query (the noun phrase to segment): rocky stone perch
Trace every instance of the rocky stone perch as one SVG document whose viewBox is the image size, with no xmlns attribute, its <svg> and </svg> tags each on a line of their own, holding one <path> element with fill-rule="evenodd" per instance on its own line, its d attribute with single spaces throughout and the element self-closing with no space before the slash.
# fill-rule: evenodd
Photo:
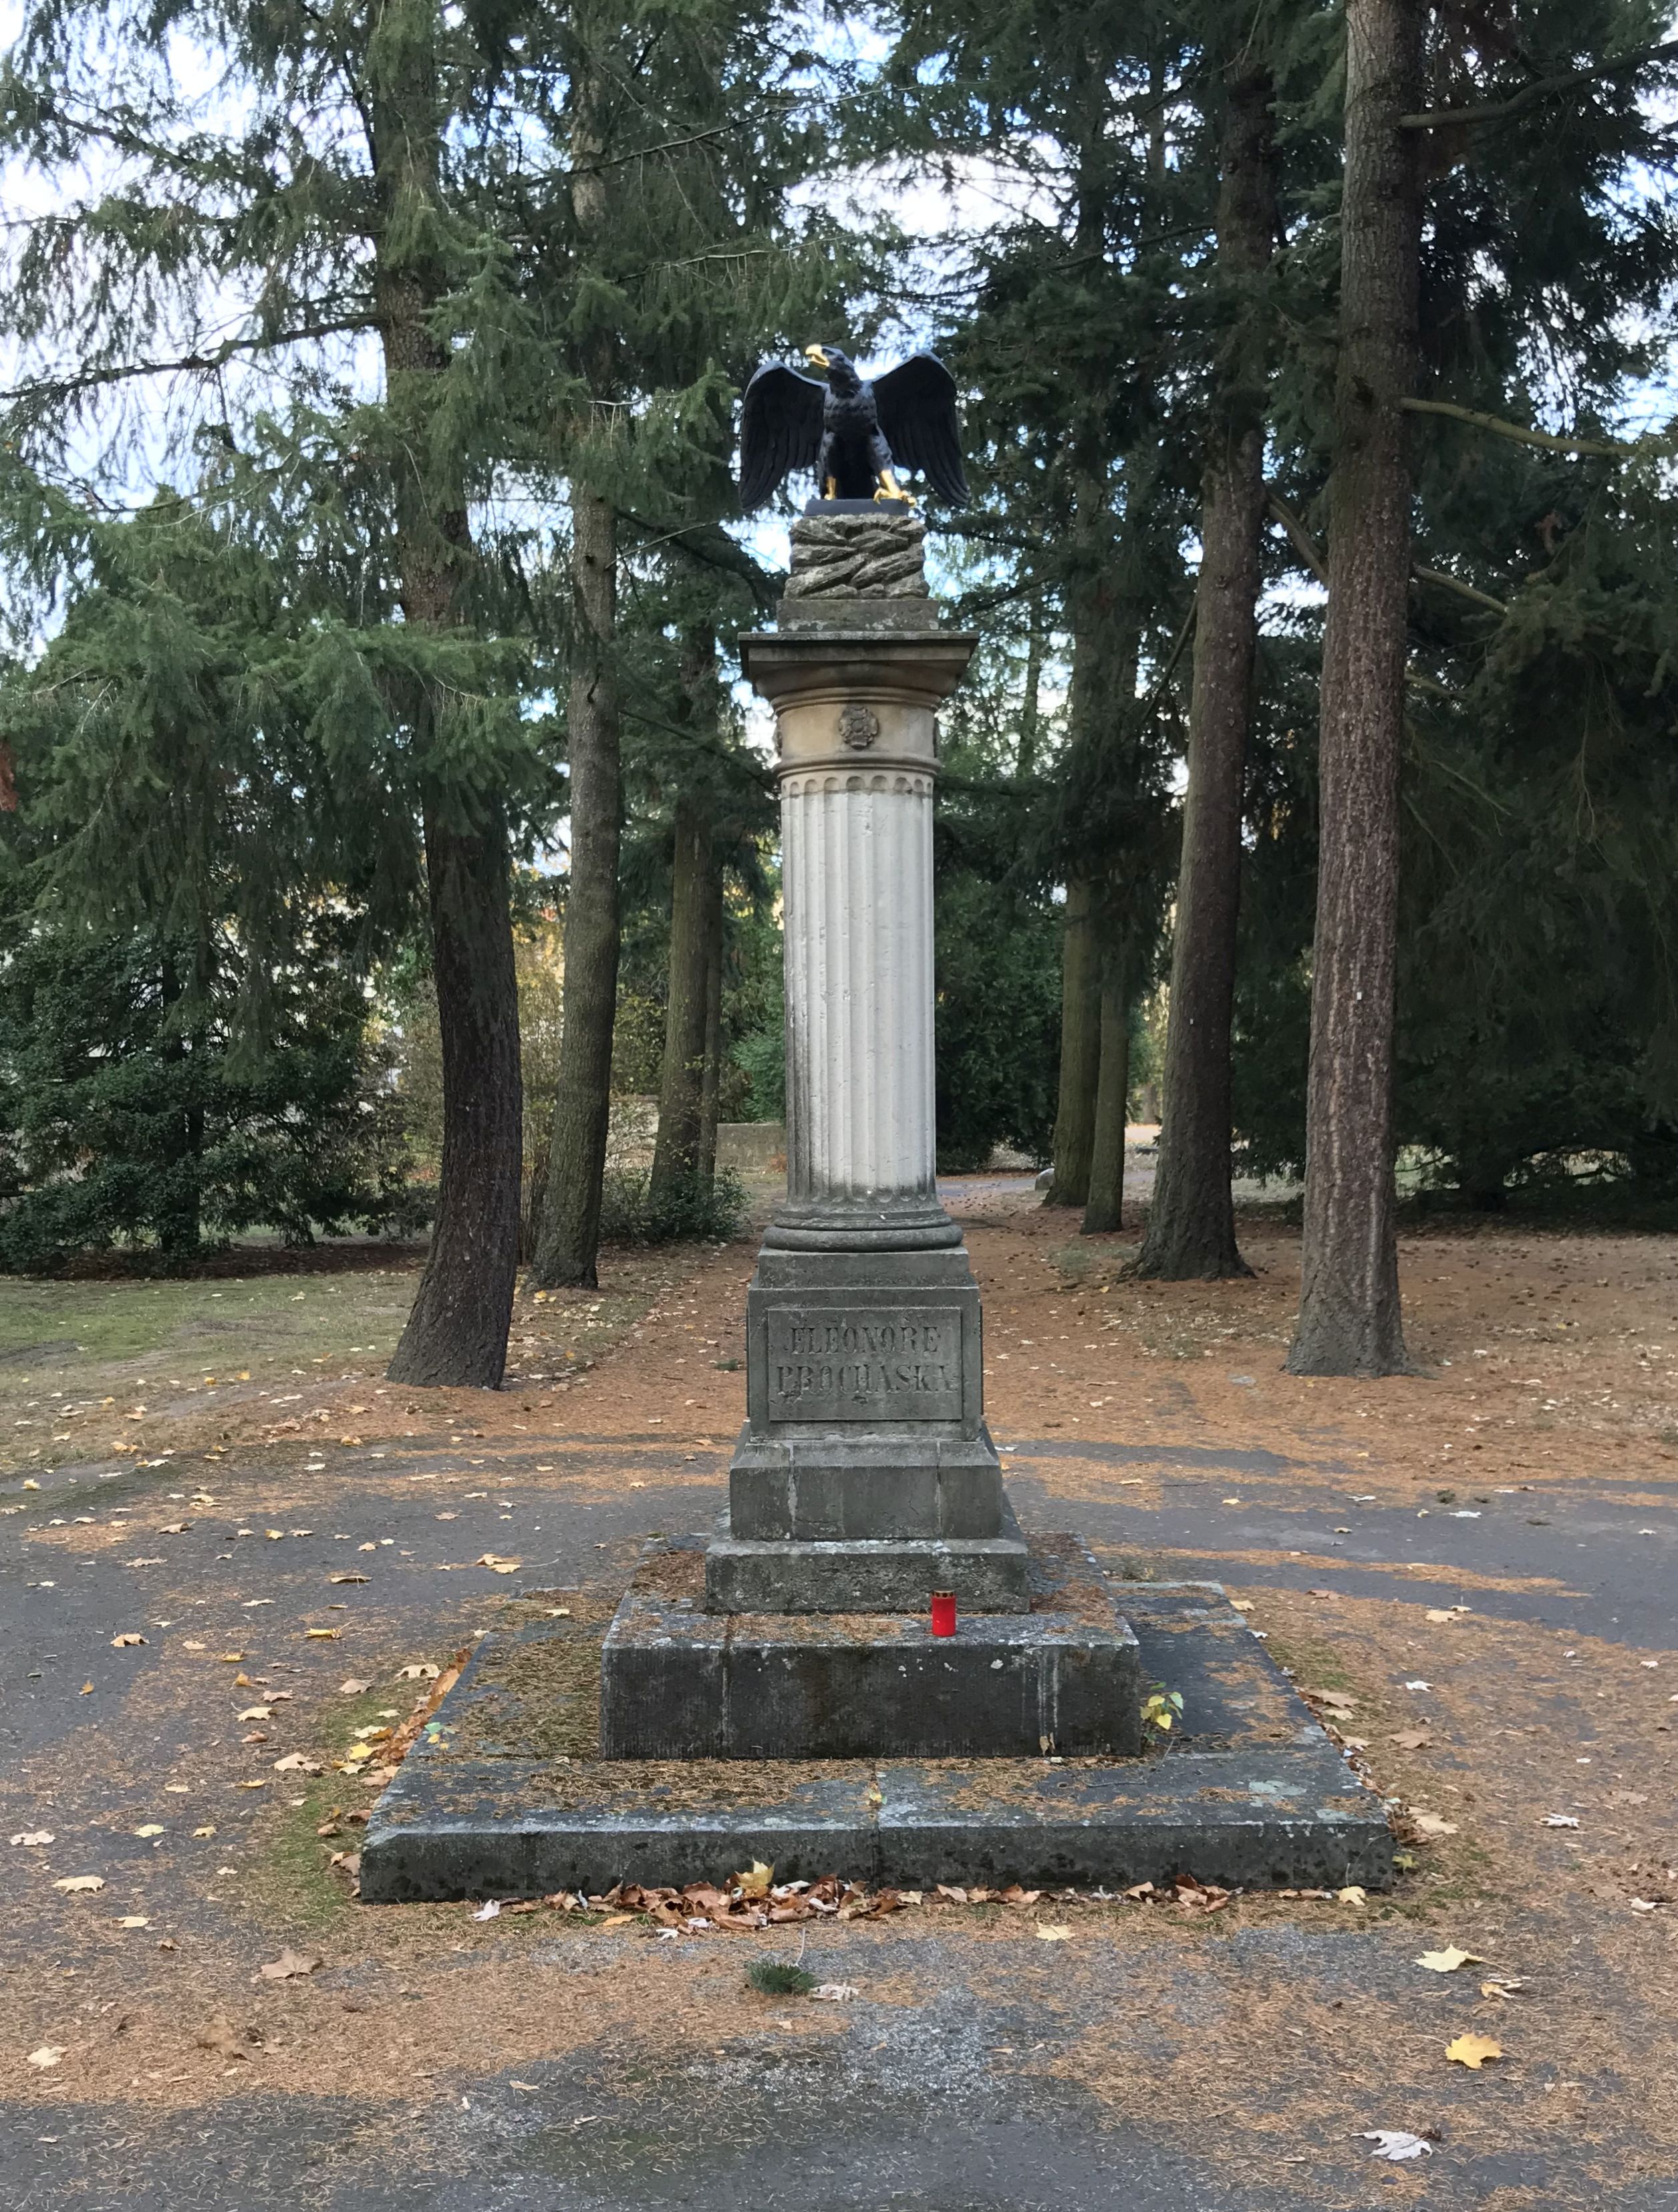
<svg viewBox="0 0 1678 2212">
<path fill-rule="evenodd" d="M 872 512 L 802 517 L 792 525 L 792 566 L 778 617 L 780 630 L 813 629 L 919 630 L 934 629 L 938 617 L 924 575 L 925 524 L 918 515 L 883 507 Z"/>
</svg>

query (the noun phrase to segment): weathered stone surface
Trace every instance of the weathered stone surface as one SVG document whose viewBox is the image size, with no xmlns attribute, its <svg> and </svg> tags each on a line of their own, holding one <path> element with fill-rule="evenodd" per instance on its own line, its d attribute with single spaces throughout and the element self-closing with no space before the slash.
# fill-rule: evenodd
<svg viewBox="0 0 1678 2212">
<path fill-rule="evenodd" d="M 748 1426 L 741 1433 L 730 1468 L 730 1531 L 744 1540 L 977 1540 L 1000 1536 L 1006 1510 L 999 1460 L 987 1434 L 970 1441 L 931 1435 L 832 1437 L 819 1434 L 758 1439 Z"/>
<path fill-rule="evenodd" d="M 783 591 L 781 621 L 808 611 L 811 601 L 836 601 L 847 621 L 854 624 L 857 600 L 907 600 L 925 605 L 935 618 L 924 573 L 925 524 L 917 514 L 872 505 L 856 511 L 806 514 L 794 520 L 791 532 L 791 571 Z"/>
<path fill-rule="evenodd" d="M 927 1613 L 933 1590 L 953 1590 L 960 1612 L 1025 1612 L 1030 1605 L 1028 1548 L 1008 1508 L 1000 1536 L 981 1538 L 766 1541 L 738 1539 L 727 1527 L 708 1544 L 705 1555 L 706 1608 L 712 1613 Z"/>
<path fill-rule="evenodd" d="M 721 1614 L 705 1612 L 700 1539 L 653 1547 L 609 1630 L 602 1652 L 601 1749 L 608 1758 L 836 1759 L 866 1757 L 1018 1757 L 1045 1747 L 1078 1755 L 1140 1750 L 1141 1687 L 1135 1640 L 1088 1553 L 1072 1538 L 1036 1538 L 1031 1545 L 1031 1607 L 1028 1613 L 970 1615 L 955 1638 L 933 1638 L 926 1613 Z"/>
<path fill-rule="evenodd" d="M 491 1733 L 507 1747 L 500 1757 L 483 1753 L 483 1729 L 462 1730 L 454 1717 L 483 1698 L 502 1638 L 486 1642 L 378 1803 L 364 1838 L 360 1882 L 367 1902 L 607 1889 L 618 1879 L 654 1885 L 724 1877 L 757 1857 L 788 1881 L 836 1874 L 869 1884 L 926 1887 L 934 1881 L 1119 1886 L 1185 1872 L 1230 1887 L 1389 1887 L 1395 1844 L 1379 1800 L 1365 1790 L 1216 1585 L 1122 1585 L 1138 1641 L 1142 1676 L 1184 1692 L 1182 1738 L 1168 1756 L 1061 1765 L 1037 1757 L 1016 1761 L 719 1765 L 540 1759 L 520 1747 L 538 1735 L 545 1700 L 538 1681 L 520 1693 L 533 1716 L 522 1723 L 519 1698 L 507 1698 Z M 544 1623 L 520 1638 L 526 1653 L 557 1631 Z"/>
</svg>

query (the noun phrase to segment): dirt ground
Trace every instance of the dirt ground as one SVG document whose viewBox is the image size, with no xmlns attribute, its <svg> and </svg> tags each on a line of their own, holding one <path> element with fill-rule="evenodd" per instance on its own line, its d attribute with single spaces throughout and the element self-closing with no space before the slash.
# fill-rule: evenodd
<svg viewBox="0 0 1678 2212">
<path fill-rule="evenodd" d="M 401 1669 L 444 1664 L 533 1588 L 609 1602 L 646 1534 L 709 1523 L 743 1408 L 739 1313 L 752 1249 L 612 1257 L 599 1294 L 520 1298 L 514 1379 L 501 1394 L 404 1392 L 380 1379 L 411 1287 L 412 1257 L 385 1253 L 326 1272 L 178 1285 L 0 1285 L 0 1533 L 7 2001 L 0 2059 L 11 2160 L 0 2203 L 266 2205 L 309 2176 L 319 2203 L 558 2203 L 1242 2206 L 1678 2207 L 1678 1285 L 1671 1239 L 1454 1224 L 1405 1238 L 1401 1263 L 1413 1375 L 1371 1383 L 1292 1378 L 1280 1369 L 1298 1293 L 1298 1236 L 1272 1215 L 1243 1222 L 1250 1281 L 1164 1287 L 1125 1276 L 1134 1237 L 1088 1240 L 1016 1182 L 975 1178 L 952 1194 L 984 1291 L 988 1411 L 1027 1525 L 1079 1529 L 1124 1574 L 1223 1581 L 1406 1820 L 1412 1863 L 1391 1897 L 1237 1899 L 1213 1917 L 1129 1899 L 1045 1899 L 1025 1909 L 941 1901 L 817 1931 L 812 1962 L 859 1996 L 833 2005 L 758 1996 L 743 1974 L 757 1949 L 793 1956 L 792 1936 L 662 1937 L 621 1916 L 361 1906 L 335 1867 L 377 1785 L 344 1770 L 356 1731 L 390 1728 L 427 1689 Z M 1432 2132 L 1429 2153 L 1401 2165 L 1371 2157 L 1370 2129 Z M 1465 2033 L 1501 2046 L 1474 2072 L 1445 2055 Z M 1450 1945 L 1473 1956 L 1444 1973 L 1416 1963 Z M 264 1979 L 289 1947 L 317 1967 Z"/>
</svg>

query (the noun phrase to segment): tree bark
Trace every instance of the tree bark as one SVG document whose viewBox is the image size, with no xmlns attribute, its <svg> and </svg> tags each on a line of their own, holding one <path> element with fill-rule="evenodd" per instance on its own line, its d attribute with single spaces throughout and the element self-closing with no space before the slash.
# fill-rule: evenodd
<svg viewBox="0 0 1678 2212">
<path fill-rule="evenodd" d="M 1393 1108 L 1401 760 L 1410 559 L 1410 483 L 1402 402 L 1413 392 L 1417 369 L 1421 198 L 1416 148 L 1400 119 L 1418 105 L 1423 0 L 1348 0 L 1340 350 L 1330 502 L 1329 589 L 1321 698 L 1319 865 L 1307 1110 L 1307 1159 L 1300 1316 L 1286 1364 L 1292 1373 L 1376 1376 L 1406 1369 L 1397 1275 Z"/>
<path fill-rule="evenodd" d="M 444 1128 L 437 1212 L 418 1292 L 386 1373 L 394 1382 L 497 1389 L 502 1377 L 518 1261 L 522 1101 L 507 832 L 500 801 L 422 770 L 421 794 L 432 952 L 442 1059 Z M 388 41 L 389 68 L 372 85 L 370 144 L 380 221 L 375 248 L 374 298 L 386 370 L 387 404 L 404 456 L 395 485 L 399 592 L 405 624 L 418 631 L 462 626 L 461 588 L 474 556 L 465 493 L 458 469 L 435 459 L 432 428 L 449 359 L 429 319 L 448 284 L 416 211 L 437 201 L 441 122 L 435 53 L 416 37 Z M 436 745 L 440 703 L 431 686 L 416 678 L 411 703 L 421 762 Z"/>
<path fill-rule="evenodd" d="M 1043 1200 L 1048 1206 L 1082 1206 L 1087 1200 L 1094 1137 L 1096 1097 L 1100 1065 L 1100 965 L 1094 934 L 1089 884 L 1076 878 L 1068 884 L 1063 942 L 1061 1048 L 1051 1182 Z"/>
<path fill-rule="evenodd" d="M 1080 1232 L 1085 1235 L 1110 1233 L 1122 1228 L 1130 1053 L 1128 973 L 1122 943 L 1110 948 L 1103 978 L 1099 1024 L 1100 1056 L 1088 1198 Z"/>
<path fill-rule="evenodd" d="M 1237 1249 L 1231 1183 L 1231 1039 L 1237 951 L 1243 788 L 1256 652 L 1269 318 L 1262 302 L 1240 300 L 1219 370 L 1203 483 L 1202 558 L 1197 591 L 1190 725 L 1164 1065 L 1158 1170 L 1138 1272 L 1167 1279 L 1214 1279 L 1250 1273 Z M 1278 220 L 1274 163 L 1273 84 L 1268 68 L 1249 66 L 1230 84 L 1223 131 L 1217 256 L 1219 277 L 1232 293 L 1254 290 L 1271 263 Z"/>
<path fill-rule="evenodd" d="M 721 1082 L 721 1008 L 724 947 L 723 874 L 714 860 L 708 883 L 707 911 L 706 1010 L 697 1170 L 708 1187 L 715 1177 Z"/>
<path fill-rule="evenodd" d="M 564 934 L 563 1021 L 547 1183 L 534 1274 L 541 1287 L 595 1286 L 599 1218 L 610 1113 L 611 1054 L 619 951 L 619 853 L 622 808 L 619 713 L 615 657 L 617 517 L 607 500 L 578 484 L 573 489 L 573 661 L 568 711 L 571 836 Z"/>
<path fill-rule="evenodd" d="M 413 1308 L 387 1372 L 391 1380 L 412 1384 L 500 1387 L 517 1274 L 522 1101 L 516 976 L 510 922 L 507 830 L 499 805 L 484 804 L 482 827 L 469 831 L 428 805 L 425 844 L 434 969 L 439 1016 L 444 1118 L 439 1203 L 428 1259 Z"/>
<path fill-rule="evenodd" d="M 709 892 L 714 868 L 712 825 L 703 801 L 684 793 L 676 806 L 666 1038 L 662 1062 L 658 1128 L 651 1178 L 655 1192 L 695 1173 L 699 1164 L 709 975 Z"/>
</svg>

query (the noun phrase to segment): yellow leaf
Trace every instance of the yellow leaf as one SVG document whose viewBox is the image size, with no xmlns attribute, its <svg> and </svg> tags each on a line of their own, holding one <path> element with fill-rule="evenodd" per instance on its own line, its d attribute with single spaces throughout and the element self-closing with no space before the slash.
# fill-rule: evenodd
<svg viewBox="0 0 1678 2212">
<path fill-rule="evenodd" d="M 1474 2033 L 1466 2033 L 1457 2038 L 1446 2047 L 1447 2060 L 1457 2063 L 1472 2070 L 1478 2070 L 1488 2060 L 1502 2058 L 1502 2047 L 1493 2039 Z"/>
<path fill-rule="evenodd" d="M 1070 1940 L 1073 1933 L 1070 1926 L 1037 1923 L 1035 1933 L 1039 1939 L 1051 1942 Z"/>
<path fill-rule="evenodd" d="M 148 1823 L 136 1828 L 133 1832 L 137 1838 L 149 1838 L 161 1835 L 165 1832 L 161 1824 Z"/>
<path fill-rule="evenodd" d="M 340 1632 L 337 1628 L 325 1627 L 310 1627 L 304 1632 L 307 1639 L 337 1640 Z"/>
<path fill-rule="evenodd" d="M 749 1898 L 762 1898 L 768 1894 L 773 1881 L 773 1866 L 754 1860 L 749 1870 L 734 1875 L 733 1883 L 744 1896 Z"/>
<path fill-rule="evenodd" d="M 1453 1972 L 1468 1963 L 1485 1963 L 1484 1959 L 1452 1946 L 1441 1950 L 1424 1952 L 1414 1963 L 1430 1971 L 1442 1973 Z"/>
<path fill-rule="evenodd" d="M 54 1882 L 53 1887 L 59 1891 L 68 1893 L 94 1893 L 100 1890 L 106 1886 L 103 1878 L 94 1874 L 71 1877 L 61 1878 Z"/>
<path fill-rule="evenodd" d="M 1367 1894 L 1363 1887 L 1354 1885 L 1343 1887 L 1337 1892 L 1337 1901 L 1346 1904 L 1362 1904 L 1367 1902 Z"/>
<path fill-rule="evenodd" d="M 143 1636 L 136 1632 L 126 1632 L 119 1633 L 111 1639 L 112 1648 L 122 1649 L 143 1644 L 146 1640 Z"/>
<path fill-rule="evenodd" d="M 216 1832 L 216 1826 L 212 1824 L 196 1827 L 192 1832 L 195 1838 L 202 1838 L 214 1836 Z"/>
<path fill-rule="evenodd" d="M 133 1929 L 147 1928 L 150 1923 L 149 1917 L 136 1914 L 120 1917 L 117 1924 L 125 1929 Z"/>
</svg>

